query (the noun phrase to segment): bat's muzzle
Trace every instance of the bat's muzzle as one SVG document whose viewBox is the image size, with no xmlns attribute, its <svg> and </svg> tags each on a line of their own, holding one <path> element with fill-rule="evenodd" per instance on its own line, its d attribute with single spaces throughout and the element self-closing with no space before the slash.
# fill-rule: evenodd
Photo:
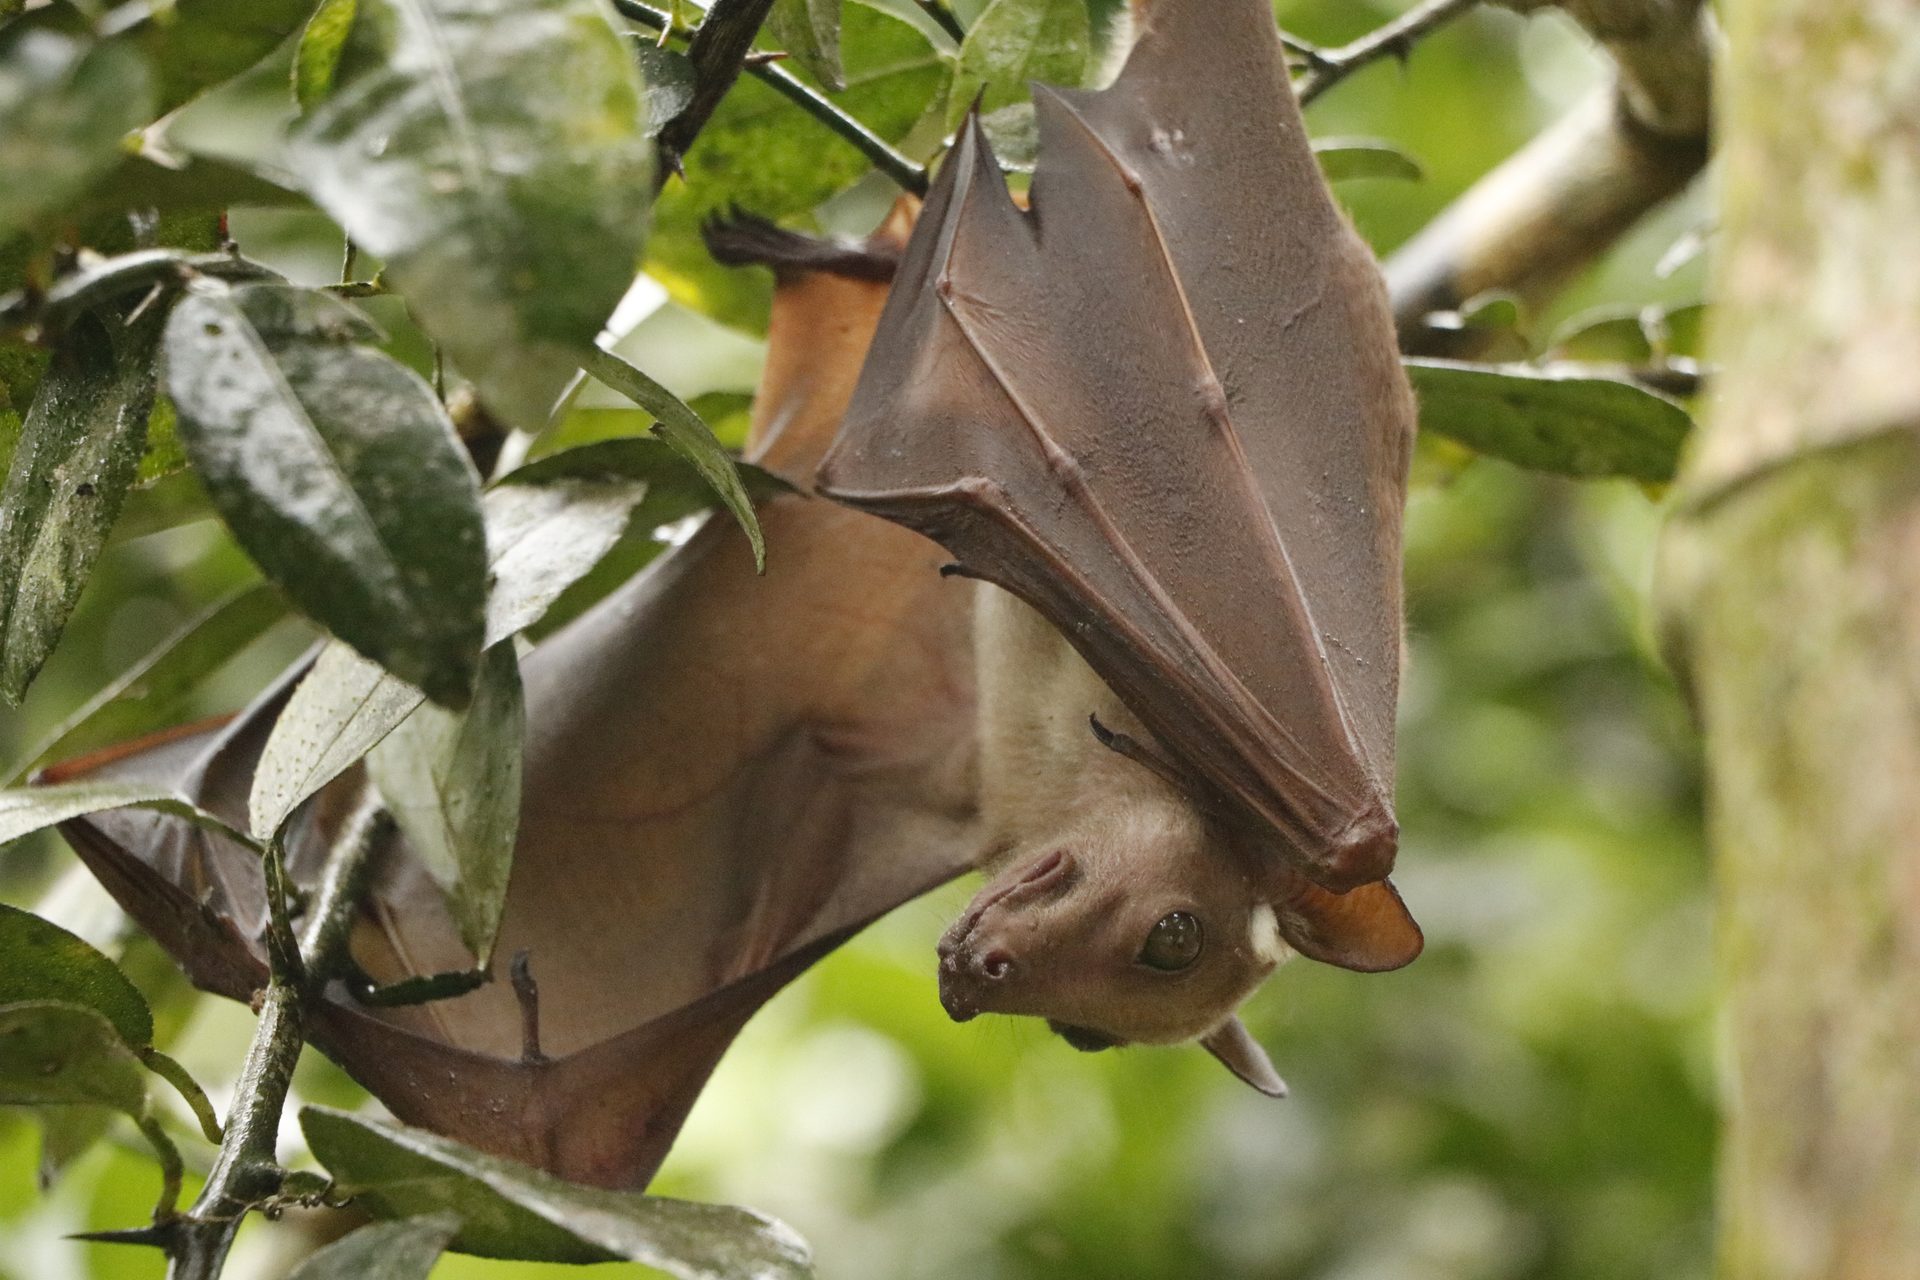
<svg viewBox="0 0 1920 1280">
<path fill-rule="evenodd" d="M 983 888 L 965 913 L 946 932 L 938 943 L 940 1000 L 951 1019 L 962 1023 L 996 1006 L 996 996 L 1016 981 L 1023 967 L 1020 957 L 998 937 L 1001 914 L 1007 909 L 1057 896 L 1071 884 L 1078 871 L 1067 852 L 1055 850 L 1024 866 L 1016 868 Z"/>
</svg>

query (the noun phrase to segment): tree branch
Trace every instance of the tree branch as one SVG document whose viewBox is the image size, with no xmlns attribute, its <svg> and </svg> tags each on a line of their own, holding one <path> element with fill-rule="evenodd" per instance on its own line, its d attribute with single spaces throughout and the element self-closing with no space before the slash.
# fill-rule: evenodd
<svg viewBox="0 0 1920 1280">
<path fill-rule="evenodd" d="M 1295 86 L 1300 103 L 1306 105 L 1356 71 L 1387 55 L 1405 59 L 1415 42 L 1444 23 L 1476 6 L 1481 0 L 1427 0 L 1401 16 L 1343 47 L 1331 50 L 1306 44 L 1290 36 L 1288 42 L 1308 64 L 1308 71 Z"/>
<path fill-rule="evenodd" d="M 754 39 L 774 0 L 716 0 L 692 37 L 688 51 L 695 78 L 693 97 L 685 108 L 660 131 L 659 140 L 672 156 L 684 155 L 740 73 Z"/>
<path fill-rule="evenodd" d="M 1537 299 L 1601 254 L 1645 213 L 1684 189 L 1703 168 L 1708 155 L 1714 23 L 1702 0 L 1559 0 L 1561 6 L 1606 48 L 1618 67 L 1616 81 L 1579 106 L 1473 187 L 1389 259 L 1385 271 L 1405 351 L 1416 354 L 1471 356 L 1481 335 L 1432 328 L 1425 318 L 1495 287 Z M 1549 0 L 1500 0 L 1522 13 L 1547 7 Z"/>
<path fill-rule="evenodd" d="M 392 817 L 376 802 L 368 802 L 349 820 L 328 862 L 294 955 L 285 957 L 271 947 L 272 977 L 261 999 L 259 1021 L 239 1079 L 219 1154 L 201 1194 L 187 1214 L 161 1225 L 162 1240 L 169 1259 L 169 1280 L 215 1280 L 246 1213 L 279 1190 L 286 1173 L 277 1161 L 276 1140 L 293 1073 L 305 1041 L 306 1009 L 320 997 L 329 981 L 350 969 L 347 941 L 373 853 L 391 829 Z M 269 875 L 270 892 L 277 878 Z"/>
<path fill-rule="evenodd" d="M 926 168 L 904 155 L 859 120 L 842 111 L 826 97 L 782 67 L 770 62 L 747 61 L 744 69 L 786 97 L 826 127 L 863 153 L 878 169 L 904 190 L 924 197 L 929 182 Z M 670 15 L 638 0 L 614 0 L 615 8 L 622 16 L 653 30 L 676 34 L 671 27 Z"/>
</svg>

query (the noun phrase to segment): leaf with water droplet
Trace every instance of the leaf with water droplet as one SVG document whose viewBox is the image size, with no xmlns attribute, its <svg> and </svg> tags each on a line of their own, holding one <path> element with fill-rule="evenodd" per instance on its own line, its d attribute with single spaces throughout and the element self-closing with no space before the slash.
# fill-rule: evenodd
<svg viewBox="0 0 1920 1280">
<path fill-rule="evenodd" d="M 379 335 L 359 311 L 323 293 L 263 283 L 191 294 L 177 305 L 167 328 L 168 379 L 183 442 L 214 503 L 241 545 L 298 606 L 340 638 L 445 705 L 462 705 L 468 696 L 481 647 L 486 579 L 485 543 L 475 475 L 443 406 L 423 379 L 368 344 Z"/>
<path fill-rule="evenodd" d="M 17 704 L 55 647 L 118 515 L 139 464 L 155 392 L 154 356 L 163 316 L 150 313 L 130 329 L 104 317 L 84 316 L 66 331 L 26 417 L 0 498 L 0 697 Z"/>
</svg>

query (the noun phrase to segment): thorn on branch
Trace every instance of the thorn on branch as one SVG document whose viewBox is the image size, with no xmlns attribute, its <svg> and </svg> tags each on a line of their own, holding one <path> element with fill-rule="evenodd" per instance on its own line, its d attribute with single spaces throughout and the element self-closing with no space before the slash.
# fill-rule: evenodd
<svg viewBox="0 0 1920 1280">
<path fill-rule="evenodd" d="M 1296 85 L 1299 101 L 1304 106 L 1364 66 L 1390 56 L 1405 64 L 1416 42 L 1477 4 L 1481 0 L 1427 0 L 1407 13 L 1347 45 L 1328 50 L 1283 35 L 1283 41 L 1306 63 L 1308 70 Z"/>
<path fill-rule="evenodd" d="M 522 949 L 515 954 L 510 964 L 511 983 L 520 1009 L 522 1028 L 522 1062 L 531 1065 L 549 1061 L 541 1048 L 539 1025 L 539 1000 L 538 985 L 531 972 L 529 951 Z"/>
</svg>

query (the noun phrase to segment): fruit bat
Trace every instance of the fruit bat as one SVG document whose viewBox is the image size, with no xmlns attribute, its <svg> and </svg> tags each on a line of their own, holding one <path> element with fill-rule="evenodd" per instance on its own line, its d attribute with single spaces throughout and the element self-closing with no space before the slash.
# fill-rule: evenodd
<svg viewBox="0 0 1920 1280">
<path fill-rule="evenodd" d="M 1267 19 L 1236 2 L 1197 32 L 1193 4 L 1158 9 L 1119 84 L 1102 94 L 1041 102 L 1048 141 L 1030 215 L 1013 212 L 976 129 L 962 139 L 903 258 L 900 220 L 855 252 L 763 232 L 732 237 L 734 255 L 781 266 L 752 455 L 804 484 L 840 421 L 897 262 L 899 277 L 827 483 L 838 498 L 926 530 L 959 553 L 967 574 L 946 577 L 934 543 L 871 516 L 794 496 L 764 506 L 770 572 L 756 580 L 738 532 L 718 520 L 527 658 L 527 799 L 502 931 L 502 954 L 524 949 L 540 982 L 537 1053 L 505 984 L 413 1009 L 372 1009 L 335 990 L 314 1018 L 313 1038 L 404 1119 L 585 1182 L 644 1184 L 725 1046 L 762 1001 L 869 919 L 974 864 L 991 880 L 942 944 L 942 999 L 957 1017 L 992 1008 L 1041 1014 L 1077 1046 L 1199 1036 L 1238 1073 L 1273 1092 L 1279 1081 L 1231 1012 L 1288 947 L 1350 968 L 1390 968 L 1416 953 L 1420 936 L 1381 874 L 1390 851 L 1391 718 L 1398 649 L 1398 524 L 1409 414 L 1373 267 L 1333 208 L 1306 149 Z M 119 813 L 70 824 L 69 835 L 102 880 L 204 987 L 244 999 L 264 981 L 264 890 L 252 855 L 169 818 Z M 241 817 L 256 760 L 291 677 L 231 724 L 80 762 L 52 776 L 164 776 L 214 812 Z M 438 891 L 398 846 L 388 850 L 354 945 L 357 959 L 380 981 L 459 968 L 468 962 Z M 1164 162 L 1076 176 L 1063 101 Z M 363 781 L 350 775 L 316 800 L 293 832 L 289 870 L 307 882 Z M 1031 340 L 1040 386 L 999 380 L 1006 347 L 953 346 L 939 313 L 968 314 Z M 1012 266 L 987 263 L 976 206 L 998 218 Z M 1180 101 L 1196 57 L 1220 106 Z M 992 292 L 1027 270 L 1059 296 Z M 930 480 L 926 464 L 978 462 L 992 465 Z M 1081 424 L 1034 418 L 1078 399 Z M 968 491 L 1028 501 L 973 510 Z M 1150 226 L 1162 255 L 1140 257 L 1141 226 Z M 1111 267 L 1107 285 L 1071 276 Z"/>
<path fill-rule="evenodd" d="M 771 550 L 763 577 L 733 521 L 716 518 L 523 660 L 528 725 L 522 817 L 497 954 L 526 953 L 538 990 L 538 1052 L 527 1054 L 521 1006 L 506 981 L 429 1005 L 375 1009 L 334 983 L 309 1027 L 314 1041 L 403 1119 L 584 1183 L 641 1186 L 652 1176 L 713 1066 L 747 1019 L 774 992 L 873 918 L 964 871 L 979 843 L 974 798 L 970 582 L 940 577 L 944 553 L 912 531 L 797 493 L 767 500 L 758 512 Z M 102 882 L 202 987 L 244 1001 L 266 982 L 265 895 L 259 860 L 244 848 L 172 818 L 123 809 L 67 824 L 63 831 Z M 871 267 L 898 259 L 910 211 L 905 208 L 859 250 L 869 279 L 788 264 L 778 286 L 749 452 L 761 465 L 803 486 L 836 429 L 887 290 Z M 201 805 L 243 826 L 253 769 L 297 670 L 228 724 L 178 732 L 46 770 L 44 781 L 135 776 L 165 780 Z M 442 895 L 398 840 L 383 852 L 351 949 L 377 982 L 470 967 Z M 308 884 L 366 783 L 357 769 L 320 793 L 290 827 L 287 865 L 296 883 Z"/>
<path fill-rule="evenodd" d="M 1288 950 L 1361 971 L 1394 968 L 1417 955 L 1422 938 L 1390 883 L 1394 718 L 1401 649 L 1401 523 L 1415 410 L 1376 263 L 1333 201 L 1308 144 L 1267 0 L 1165 0 L 1146 6 L 1139 39 L 1114 85 L 1091 93 L 1034 87 L 1040 154 L 1024 209 L 1011 196 L 976 117 L 945 162 L 908 246 L 845 421 L 818 474 L 821 493 L 929 535 L 958 557 L 950 571 L 996 584 L 979 598 L 982 804 L 990 882 L 941 943 L 941 997 L 956 1018 L 987 1011 L 1042 1015 L 1079 1047 L 1200 1038 L 1242 1076 L 1274 1092 L 1279 1079 L 1230 1014 Z"/>
</svg>

